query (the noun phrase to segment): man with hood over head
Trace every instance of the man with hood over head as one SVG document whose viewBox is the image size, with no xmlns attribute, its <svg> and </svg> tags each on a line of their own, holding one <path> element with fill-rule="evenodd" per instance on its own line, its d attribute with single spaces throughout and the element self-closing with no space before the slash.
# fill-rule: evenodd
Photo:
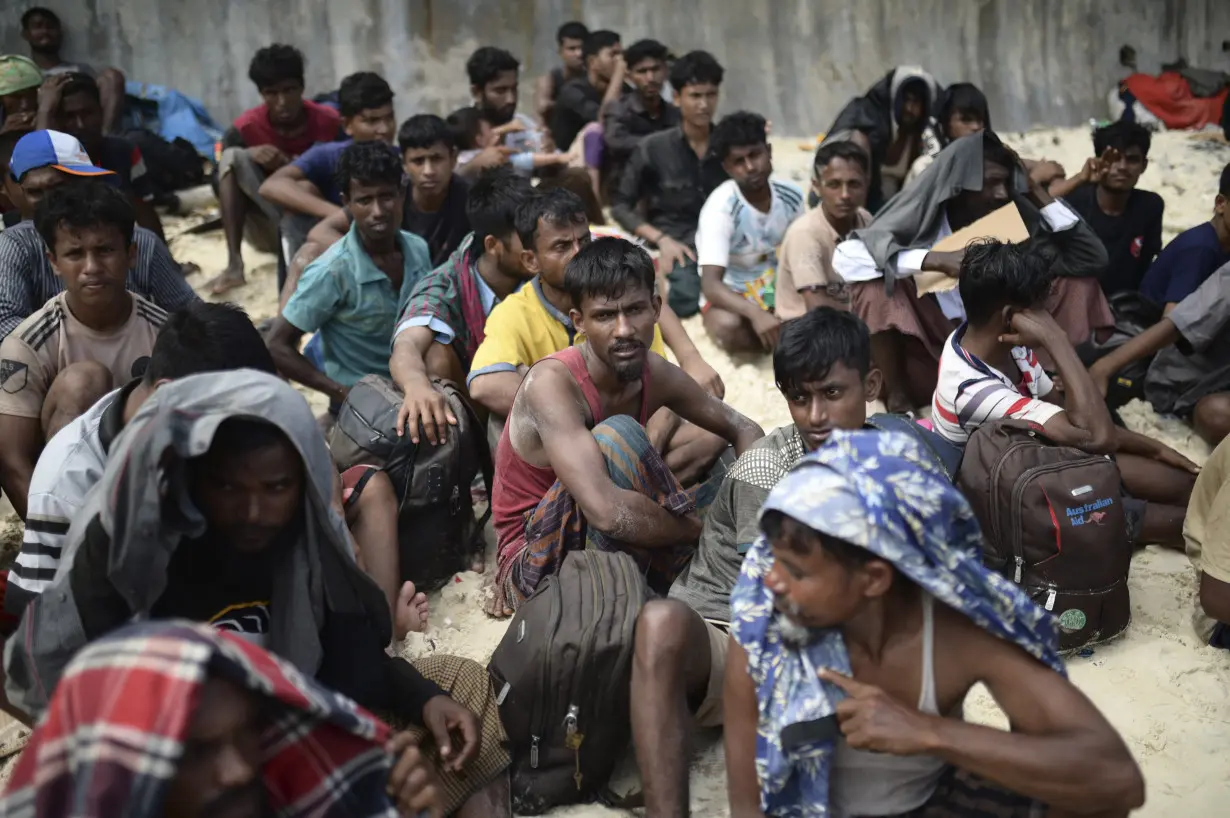
<svg viewBox="0 0 1230 818">
<path fill-rule="evenodd" d="M 909 411 L 930 402 L 943 343 L 966 315 L 957 289 L 919 296 L 914 276 L 921 272 L 940 272 L 957 279 L 963 251 L 944 252 L 931 250 L 942 240 L 1010 203 L 1014 203 L 1033 243 L 1048 257 L 1057 279 L 1046 306 L 1075 347 L 1090 341 L 1095 333 L 1112 329 L 1115 321 L 1096 278 L 1109 262 L 1104 246 L 1089 226 L 1064 201 L 1053 198 L 1042 184 L 1025 170 L 1023 161 L 992 132 L 982 131 L 952 141 L 912 185 L 892 200 L 867 227 L 855 231 L 834 251 L 833 268 L 851 287 L 851 309 L 867 324 L 872 334 L 873 359 L 884 375 L 884 394 L 889 411 Z"/>
<path fill-rule="evenodd" d="M 239 370 L 186 377 L 163 386 L 140 410 L 114 442 L 107 468 L 71 526 L 56 580 L 24 610 L 17 636 L 5 648 L 6 688 L 12 705 L 35 716 L 43 711 L 69 660 L 83 647 L 135 619 L 188 619 L 238 634 L 399 727 L 420 726 L 429 757 L 437 758 L 447 812 L 462 806 L 483 815 L 508 815 L 506 738 L 485 670 L 477 662 L 435 655 L 412 664 L 386 654 L 392 633 L 388 606 L 377 585 L 357 566 L 333 487 L 338 475 L 307 402 L 285 382 L 268 373 Z"/>
</svg>

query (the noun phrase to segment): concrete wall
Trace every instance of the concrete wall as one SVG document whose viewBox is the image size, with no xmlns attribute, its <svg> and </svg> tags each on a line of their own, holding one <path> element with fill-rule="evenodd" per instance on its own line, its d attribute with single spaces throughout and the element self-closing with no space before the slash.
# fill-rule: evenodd
<svg viewBox="0 0 1230 818">
<path fill-rule="evenodd" d="M 701 46 L 713 52 L 728 70 L 722 109 L 752 108 L 771 119 L 779 133 L 813 133 L 826 127 L 848 97 L 867 88 L 897 63 L 921 64 L 943 83 L 972 80 L 988 93 L 996 128 L 1015 131 L 1036 124 L 1074 124 L 1106 112 L 1105 95 L 1123 72 L 1116 61 L 1120 44 L 1135 45 L 1144 71 L 1182 54 L 1199 67 L 1230 68 L 1220 43 L 1230 37 L 1230 0 L 658 0 L 622 3 L 593 0 L 65 0 L 37 0 L 55 8 L 66 22 L 66 56 L 121 67 L 131 79 L 170 85 L 203 99 L 221 122 L 258 100 L 245 72 L 254 50 L 275 40 L 296 44 L 308 55 L 308 86 L 312 93 L 333 88 L 341 77 L 360 68 L 380 71 L 397 90 L 399 118 L 421 110 L 445 113 L 468 100 L 463 62 L 478 45 L 501 45 L 523 60 L 523 76 L 540 74 L 554 60 L 554 28 L 567 18 L 621 31 L 625 44 L 646 35 L 659 39 L 679 53 Z M 25 54 L 17 14 L 30 4 L 24 0 L 0 0 L 0 48 Z M 531 106 L 532 83 L 522 79 L 522 107 Z"/>
</svg>

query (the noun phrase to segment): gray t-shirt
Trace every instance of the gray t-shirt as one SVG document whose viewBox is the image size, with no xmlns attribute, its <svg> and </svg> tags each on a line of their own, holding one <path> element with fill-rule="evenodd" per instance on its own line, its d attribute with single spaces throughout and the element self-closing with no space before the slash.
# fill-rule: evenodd
<svg viewBox="0 0 1230 818">
<path fill-rule="evenodd" d="M 803 442 L 794 425 L 777 428 L 743 453 L 725 478 L 706 516 L 697 553 L 672 586 L 669 597 L 685 602 L 704 618 L 725 622 L 730 620 L 730 593 L 739 575 L 744 556 L 760 534 L 759 521 L 760 510 L 774 486 L 805 453 Z"/>
<path fill-rule="evenodd" d="M 1167 317 L 1173 322 L 1181 337 L 1178 343 L 1159 352 L 1150 366 L 1145 381 L 1145 395 L 1157 412 L 1189 415 L 1199 399 L 1215 392 L 1230 389 L 1230 263 L 1216 270 L 1191 294 L 1178 303 Z"/>
</svg>

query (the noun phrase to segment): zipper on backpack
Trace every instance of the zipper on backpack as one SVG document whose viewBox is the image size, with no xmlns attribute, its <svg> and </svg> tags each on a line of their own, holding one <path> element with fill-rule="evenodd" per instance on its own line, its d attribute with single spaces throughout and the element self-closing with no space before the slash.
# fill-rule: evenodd
<svg viewBox="0 0 1230 818">
<path fill-rule="evenodd" d="M 531 735 L 530 762 L 531 769 L 537 769 L 539 764 L 539 747 L 540 737 L 536 735 Z"/>
<path fill-rule="evenodd" d="M 1019 584 L 1023 579 L 1024 549 L 1019 511 L 1020 503 L 1026 488 L 1042 475 L 1063 470 L 1069 467 L 1076 467 L 1101 462 L 1102 456 L 1089 456 L 1083 459 L 1050 463 L 1028 469 L 1022 473 L 1014 484 L 1010 502 L 1010 524 L 1012 528 L 1011 538 L 1015 562 L 1015 581 Z"/>
</svg>

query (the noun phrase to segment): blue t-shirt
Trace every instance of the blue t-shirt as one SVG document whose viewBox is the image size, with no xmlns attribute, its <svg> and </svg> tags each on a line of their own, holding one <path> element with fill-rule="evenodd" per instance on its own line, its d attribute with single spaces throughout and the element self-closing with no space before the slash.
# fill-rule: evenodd
<svg viewBox="0 0 1230 818">
<path fill-rule="evenodd" d="M 402 230 L 398 235 L 404 261 L 403 281 L 396 291 L 386 274 L 375 266 L 363 246 L 356 221 L 341 241 L 334 244 L 306 268 L 295 291 L 282 312 L 283 318 L 302 333 L 319 332 L 323 345 L 324 371 L 332 380 L 350 387 L 366 374 L 389 376 L 390 349 L 397 321 L 419 279 L 432 268 L 428 246 L 422 238 Z"/>
<path fill-rule="evenodd" d="M 303 172 L 306 178 L 318 188 L 325 199 L 337 205 L 341 205 L 340 193 L 335 182 L 336 169 L 341 152 L 354 143 L 352 139 L 334 142 L 321 143 L 315 144 L 291 163 Z M 396 154 L 398 149 L 390 145 L 390 151 Z"/>
<path fill-rule="evenodd" d="M 1178 303 L 1196 291 L 1213 272 L 1230 261 L 1230 255 L 1221 246 L 1215 229 L 1211 223 L 1205 222 L 1180 234 L 1162 250 L 1146 274 L 1140 286 L 1141 294 L 1162 307 L 1169 303 Z"/>
</svg>

